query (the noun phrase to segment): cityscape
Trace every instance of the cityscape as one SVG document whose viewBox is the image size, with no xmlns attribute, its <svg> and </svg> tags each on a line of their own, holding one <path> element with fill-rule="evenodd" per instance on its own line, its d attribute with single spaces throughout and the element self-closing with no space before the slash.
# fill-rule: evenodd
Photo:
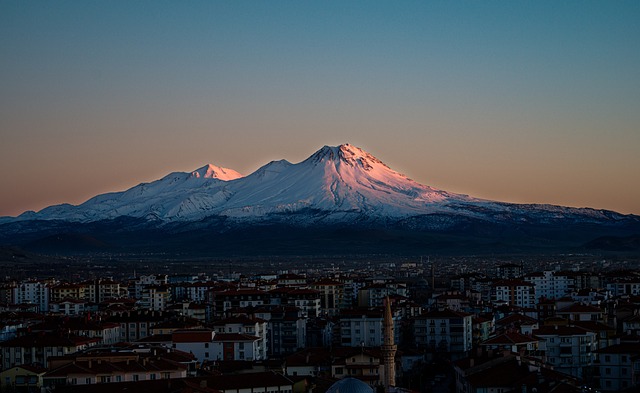
<svg viewBox="0 0 640 393">
<path fill-rule="evenodd" d="M 495 257 L 400 257 L 305 260 L 267 258 L 242 261 L 128 261 L 123 257 L 52 257 L 50 262 L 38 263 L 35 255 L 6 249 L 3 259 L 7 274 L 0 290 L 2 302 L 1 375 L 3 391 L 193 391 L 252 391 L 311 392 L 335 391 L 332 385 L 356 380 L 375 391 L 422 392 L 541 391 L 622 391 L 637 388 L 640 367 L 639 344 L 640 275 L 635 257 L 602 258 L 590 255 Z M 15 269 L 21 259 L 25 270 Z M 50 269 L 53 261 L 63 268 Z"/>
</svg>

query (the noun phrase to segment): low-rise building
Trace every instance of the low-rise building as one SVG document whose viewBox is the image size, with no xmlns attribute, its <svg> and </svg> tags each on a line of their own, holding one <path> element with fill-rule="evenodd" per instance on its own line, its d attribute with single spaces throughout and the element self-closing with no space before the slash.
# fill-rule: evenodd
<svg viewBox="0 0 640 393">
<path fill-rule="evenodd" d="M 49 312 L 53 314 L 60 314 L 69 316 L 73 316 L 82 315 L 85 311 L 86 305 L 86 301 L 84 300 L 69 298 L 58 301 L 51 301 L 49 304 Z"/>
<path fill-rule="evenodd" d="M 46 368 L 33 364 L 28 365 L 21 365 L 8 368 L 0 372 L 0 391 L 7 392 L 21 392 L 19 391 L 29 392 L 40 389 L 43 385 L 43 377 L 48 370 Z"/>
<path fill-rule="evenodd" d="M 116 353 L 102 352 L 56 358 L 51 361 L 51 370 L 43 376 L 44 387 L 53 388 L 68 385 L 91 385 L 120 382 L 132 382 L 165 379 L 175 379 L 187 377 L 187 367 L 180 360 L 188 361 L 193 358 L 190 354 L 160 351 L 155 353 L 115 352 Z"/>
<path fill-rule="evenodd" d="M 0 343 L 0 348 L 2 356 L 2 367 L 6 369 L 12 367 L 37 363 L 42 365 L 48 367 L 49 358 L 53 356 L 62 356 L 75 353 L 99 344 L 102 341 L 98 338 L 91 338 L 53 333 L 39 333 L 37 334 L 31 334 L 19 337 Z"/>
<path fill-rule="evenodd" d="M 252 347 L 255 346 L 255 354 L 252 348 L 250 358 L 246 357 L 239 360 L 252 359 L 266 359 L 268 350 L 267 321 L 259 318 L 252 318 L 242 315 L 215 321 L 212 325 L 217 334 L 229 334 L 233 333 L 252 337 Z M 243 342 L 247 341 L 245 336 L 243 339 Z"/>
</svg>

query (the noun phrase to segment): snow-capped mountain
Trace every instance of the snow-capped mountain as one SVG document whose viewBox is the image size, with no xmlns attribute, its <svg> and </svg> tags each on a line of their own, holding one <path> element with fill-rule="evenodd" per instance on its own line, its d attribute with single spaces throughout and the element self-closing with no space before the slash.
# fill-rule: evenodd
<svg viewBox="0 0 640 393">
<path fill-rule="evenodd" d="M 47 227 L 50 234 L 65 222 L 76 228 L 125 219 L 157 229 L 185 232 L 213 228 L 218 232 L 250 225 L 292 225 L 304 228 L 318 228 L 324 226 L 359 228 L 392 228 L 401 230 L 461 233 L 468 232 L 505 236 L 520 232 L 555 233 L 560 228 L 579 227 L 586 238 L 593 233 L 601 236 L 617 230 L 624 234 L 640 229 L 640 217 L 622 215 L 611 211 L 573 208 L 548 205 L 519 205 L 485 200 L 448 192 L 420 184 L 393 170 L 371 154 L 355 146 L 345 144 L 335 147 L 325 146 L 300 163 L 294 164 L 284 160 L 270 162 L 246 177 L 231 169 L 208 165 L 191 172 L 174 172 L 154 182 L 140 184 L 125 191 L 98 195 L 77 206 L 67 204 L 48 207 L 38 212 L 28 212 L 14 218 L 6 217 L 0 219 L 0 233 L 38 232 Z"/>
<path fill-rule="evenodd" d="M 396 219 L 435 214 L 451 214 L 498 219 L 511 217 L 519 212 L 535 210 L 555 219 L 578 214 L 585 219 L 601 219 L 609 216 L 610 212 L 588 209 L 580 209 L 551 206 L 518 205 L 482 200 L 464 195 L 451 193 L 420 184 L 393 170 L 371 154 L 355 146 L 345 144 L 337 147 L 325 146 L 300 163 L 292 164 L 285 160 L 270 162 L 245 178 L 236 171 L 209 164 L 190 173 L 174 172 L 154 182 L 140 184 L 125 191 L 99 195 L 77 206 L 67 204 L 48 207 L 37 213 L 30 212 L 19 216 L 15 220 L 60 220 L 86 223 L 125 216 L 170 222 L 175 221 L 198 221 L 210 216 L 221 216 L 244 220 L 262 220 L 273 214 L 293 213 L 310 210 L 324 213 L 323 219 L 333 221 L 349 216 L 362 215 L 369 219 Z"/>
</svg>

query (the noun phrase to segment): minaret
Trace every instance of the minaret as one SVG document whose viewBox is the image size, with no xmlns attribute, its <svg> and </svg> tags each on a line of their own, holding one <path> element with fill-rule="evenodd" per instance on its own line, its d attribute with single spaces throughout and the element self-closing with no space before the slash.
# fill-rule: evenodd
<svg viewBox="0 0 640 393">
<path fill-rule="evenodd" d="M 432 263 L 431 266 L 431 289 L 432 291 L 435 290 L 435 263 Z"/>
<path fill-rule="evenodd" d="M 384 326 L 384 343 L 381 348 L 381 350 L 384 360 L 384 383 L 385 391 L 388 392 L 390 387 L 395 386 L 395 356 L 397 348 L 394 342 L 394 325 L 389 297 L 385 297 Z"/>
</svg>

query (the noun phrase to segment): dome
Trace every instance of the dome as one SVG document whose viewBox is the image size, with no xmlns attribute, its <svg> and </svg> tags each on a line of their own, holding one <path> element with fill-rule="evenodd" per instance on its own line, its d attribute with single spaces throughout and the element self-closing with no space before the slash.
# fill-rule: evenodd
<svg viewBox="0 0 640 393">
<path fill-rule="evenodd" d="M 355 378 L 347 377 L 333 384 L 325 393 L 373 393 L 374 391 L 370 386 L 363 382 Z"/>
</svg>

